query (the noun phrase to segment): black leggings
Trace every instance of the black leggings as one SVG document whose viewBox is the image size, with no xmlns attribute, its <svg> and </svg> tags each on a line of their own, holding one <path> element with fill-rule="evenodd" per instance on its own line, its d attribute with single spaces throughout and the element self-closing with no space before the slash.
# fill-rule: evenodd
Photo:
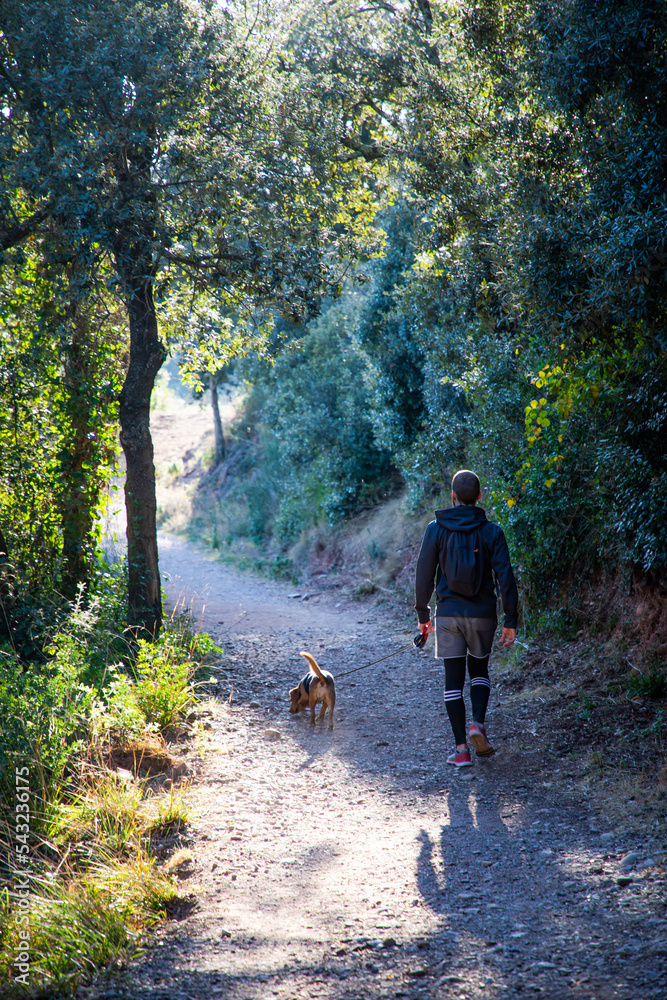
<svg viewBox="0 0 667 1000">
<path fill-rule="evenodd" d="M 466 742 L 466 718 L 463 691 L 466 669 L 466 656 L 444 658 L 445 672 L 445 703 L 456 744 L 461 745 Z M 470 679 L 470 691 L 473 719 L 479 723 L 484 723 L 490 691 L 490 683 L 488 675 L 489 656 L 477 657 L 467 654 L 467 666 Z"/>
</svg>

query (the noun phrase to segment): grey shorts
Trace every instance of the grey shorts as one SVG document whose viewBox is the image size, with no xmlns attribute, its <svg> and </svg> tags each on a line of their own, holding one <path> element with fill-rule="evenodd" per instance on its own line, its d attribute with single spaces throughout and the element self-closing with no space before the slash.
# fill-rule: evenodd
<svg viewBox="0 0 667 1000">
<path fill-rule="evenodd" d="M 468 651 L 475 657 L 484 657 L 490 654 L 495 633 L 498 624 L 496 618 L 458 617 L 436 616 L 435 621 L 435 657 L 442 658 L 465 656 Z"/>
</svg>

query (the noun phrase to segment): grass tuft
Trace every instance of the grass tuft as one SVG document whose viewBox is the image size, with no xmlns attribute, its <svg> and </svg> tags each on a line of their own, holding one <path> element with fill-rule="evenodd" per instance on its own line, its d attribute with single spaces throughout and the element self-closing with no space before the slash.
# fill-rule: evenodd
<svg viewBox="0 0 667 1000">
<path fill-rule="evenodd" d="M 645 672 L 637 671 L 632 674 L 630 678 L 628 690 L 632 696 L 647 697 L 654 699 L 662 698 L 667 692 L 667 676 L 664 670 L 652 664 Z"/>
<path fill-rule="evenodd" d="M 157 815 L 151 820 L 149 828 L 151 835 L 160 837 L 179 832 L 186 827 L 190 814 L 190 809 L 186 801 L 182 787 L 177 789 L 172 785 L 168 798 L 161 800 Z"/>
<path fill-rule="evenodd" d="M 122 861 L 111 856 L 93 863 L 81 874 L 76 874 L 74 866 L 56 875 L 52 870 L 32 879 L 30 940 L 31 956 L 30 971 L 31 993 L 53 997 L 68 994 L 79 984 L 135 956 L 139 950 L 143 931 L 163 918 L 178 896 L 176 885 L 168 873 L 157 868 L 155 861 L 143 850 L 137 850 L 131 859 Z M 3 998 L 25 995 L 24 991 L 12 985 L 12 957 L 18 950 L 20 926 L 6 899 L 0 906 L 0 921 L 4 928 L 0 944 L 0 980 L 3 984 Z"/>
</svg>

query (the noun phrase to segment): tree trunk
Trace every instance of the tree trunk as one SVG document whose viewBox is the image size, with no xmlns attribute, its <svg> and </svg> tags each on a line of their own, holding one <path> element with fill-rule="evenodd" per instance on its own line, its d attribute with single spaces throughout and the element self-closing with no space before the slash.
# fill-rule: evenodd
<svg viewBox="0 0 667 1000">
<path fill-rule="evenodd" d="M 217 388 L 215 381 L 211 381 L 210 390 L 211 388 L 211 397 L 215 437 L 215 465 L 219 464 L 225 460 L 226 454 L 226 448 L 220 415 Z"/>
<path fill-rule="evenodd" d="M 166 352 L 158 337 L 157 322 L 151 281 L 145 280 L 135 286 L 130 295 L 128 305 L 130 333 L 130 362 L 120 398 L 120 439 L 126 458 L 125 493 L 127 516 L 128 560 L 128 595 L 130 623 L 145 628 L 153 636 L 158 634 L 162 618 L 161 591 L 157 543 L 155 475 L 150 427 L 150 399 L 156 376 L 164 360 Z"/>
</svg>

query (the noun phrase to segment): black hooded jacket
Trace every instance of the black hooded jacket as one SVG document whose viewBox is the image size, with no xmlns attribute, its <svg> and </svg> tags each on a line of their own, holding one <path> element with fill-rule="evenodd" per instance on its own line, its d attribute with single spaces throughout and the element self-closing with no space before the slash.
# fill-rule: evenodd
<svg viewBox="0 0 667 1000">
<path fill-rule="evenodd" d="M 496 618 L 496 590 L 494 584 L 494 574 L 501 595 L 504 613 L 504 628 L 517 628 L 518 593 L 505 536 L 501 528 L 488 520 L 482 507 L 461 505 L 436 511 L 436 518 L 426 528 L 416 568 L 416 610 L 421 624 L 430 620 L 429 603 L 435 586 L 437 601 L 436 616 Z M 449 590 L 444 571 L 446 547 L 450 531 L 467 532 L 480 530 L 484 548 L 483 559 L 484 573 L 481 588 L 474 597 L 465 597 Z"/>
</svg>

